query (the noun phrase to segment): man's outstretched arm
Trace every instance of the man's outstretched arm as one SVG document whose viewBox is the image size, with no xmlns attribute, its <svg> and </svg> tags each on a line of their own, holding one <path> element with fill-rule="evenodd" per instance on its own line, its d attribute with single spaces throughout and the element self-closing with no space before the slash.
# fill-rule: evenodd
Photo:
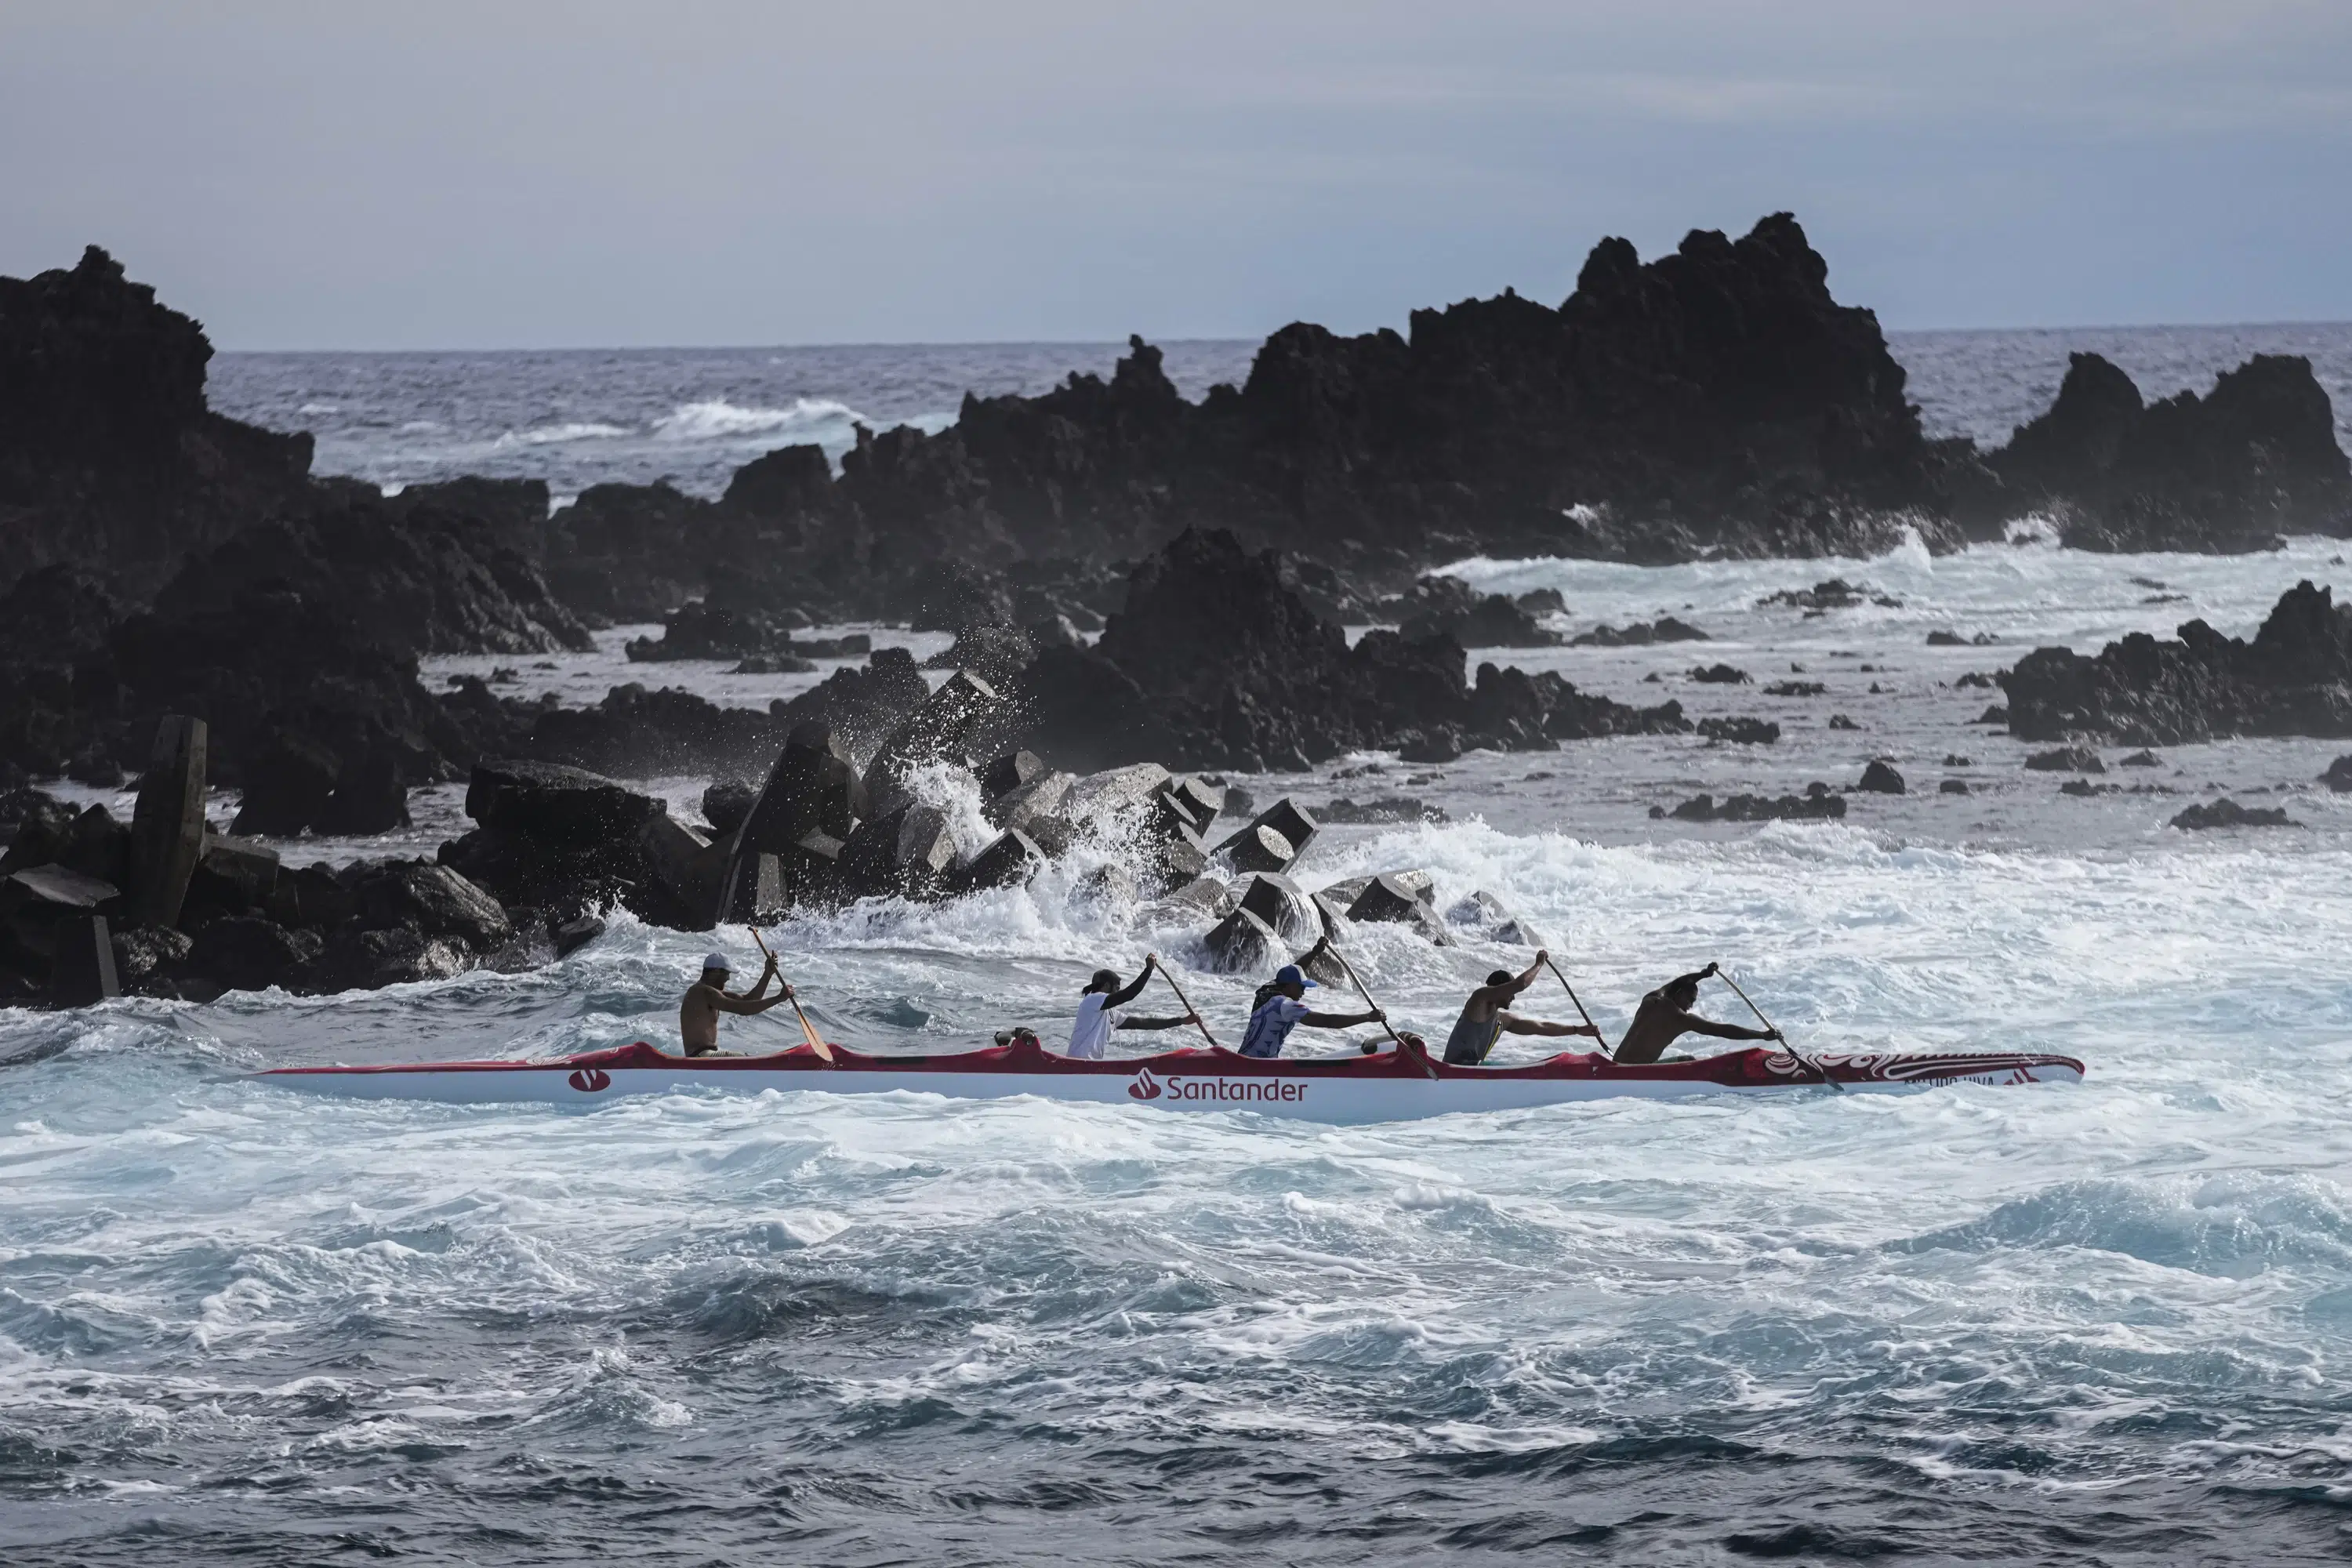
<svg viewBox="0 0 2352 1568">
<path fill-rule="evenodd" d="M 1694 1015 L 1685 1014 L 1681 1019 L 1683 1029 L 1721 1038 L 1739 1040 L 1778 1039 L 1781 1037 L 1776 1029 L 1761 1029 L 1708 1020 Z"/>
<path fill-rule="evenodd" d="M 1158 964 L 1157 954 L 1148 954 L 1144 967 L 1130 984 L 1108 994 L 1103 1006 L 1113 1009 L 1124 1006 L 1132 1002 L 1142 991 Z"/>
<path fill-rule="evenodd" d="M 1196 1014 L 1188 1014 L 1181 1016 L 1146 1018 L 1129 1017 L 1121 1021 L 1117 1026 L 1122 1029 L 1161 1030 L 1195 1025 L 1199 1020 Z"/>
<path fill-rule="evenodd" d="M 1521 1035 L 1553 1037 L 1583 1036 L 1598 1039 L 1600 1036 L 1597 1027 L 1586 1025 L 1523 1018 L 1506 1014 L 1502 1025 L 1504 1032 Z"/>
<path fill-rule="evenodd" d="M 1344 1028 L 1369 1022 L 1386 1022 L 1384 1010 L 1374 1008 L 1360 1014 L 1348 1015 L 1331 1014 L 1310 1011 L 1300 1016 L 1299 1023 L 1311 1026 L 1328 1028 Z"/>
<path fill-rule="evenodd" d="M 720 993 L 712 998 L 713 1005 L 718 1010 L 738 1016 L 755 1016 L 791 1000 L 794 994 L 793 986 L 786 984 L 780 985 L 776 994 L 761 997 L 759 988 L 740 996 Z"/>
</svg>

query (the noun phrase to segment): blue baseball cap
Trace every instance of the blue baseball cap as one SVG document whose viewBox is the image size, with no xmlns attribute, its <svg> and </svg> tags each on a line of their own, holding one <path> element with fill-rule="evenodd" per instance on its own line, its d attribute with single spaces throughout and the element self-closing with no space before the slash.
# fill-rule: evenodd
<svg viewBox="0 0 2352 1568">
<path fill-rule="evenodd" d="M 1275 978 L 1276 984 L 1297 984 L 1304 988 L 1314 988 L 1318 986 L 1318 982 L 1305 976 L 1297 964 L 1286 964 L 1277 970 Z"/>
</svg>

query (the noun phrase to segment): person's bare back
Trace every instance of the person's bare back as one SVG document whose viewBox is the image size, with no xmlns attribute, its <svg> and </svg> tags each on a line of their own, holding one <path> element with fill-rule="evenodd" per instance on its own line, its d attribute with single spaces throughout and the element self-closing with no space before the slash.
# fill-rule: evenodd
<svg viewBox="0 0 2352 1568">
<path fill-rule="evenodd" d="M 776 962 L 771 954 L 757 984 L 749 993 L 731 994 L 723 988 L 731 973 L 724 954 L 713 952 L 706 960 L 701 977 L 688 987 L 680 1004 L 679 1030 L 685 1055 L 694 1057 L 717 1051 L 719 1015 L 755 1016 L 793 998 L 793 987 L 781 982 L 774 995 L 767 995 L 769 981 L 778 979 Z"/>
<path fill-rule="evenodd" d="M 1698 1033 L 1727 1039 L 1750 1041 L 1780 1038 L 1777 1031 L 1719 1023 L 1698 1016 L 1689 1010 L 1696 1003 L 1698 982 L 1717 973 L 1717 966 L 1711 963 L 1706 969 L 1676 978 L 1643 997 L 1633 1019 L 1612 1058 L 1618 1064 L 1644 1065 L 1658 1062 L 1667 1047 L 1685 1033 Z"/>
</svg>

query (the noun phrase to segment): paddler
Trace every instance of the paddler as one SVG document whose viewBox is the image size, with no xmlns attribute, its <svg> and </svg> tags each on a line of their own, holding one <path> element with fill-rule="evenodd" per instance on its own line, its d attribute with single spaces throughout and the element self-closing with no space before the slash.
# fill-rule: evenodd
<svg viewBox="0 0 2352 1568">
<path fill-rule="evenodd" d="M 758 984 L 745 994 L 730 994 L 724 989 L 730 975 L 730 963 L 723 953 L 714 952 L 706 956 L 700 978 L 688 988 L 680 1005 L 679 1028 L 686 1056 L 696 1057 L 718 1050 L 719 1015 L 755 1016 L 792 999 L 794 994 L 792 985 L 781 982 L 775 957 L 770 953 Z M 779 991 L 772 996 L 765 994 L 771 979 L 779 981 Z"/>
<path fill-rule="evenodd" d="M 1500 970 L 1491 973 L 1485 984 L 1472 992 L 1448 1039 L 1443 1059 L 1450 1066 L 1481 1065 L 1503 1033 L 1551 1037 L 1585 1036 L 1599 1039 L 1598 1028 L 1583 1024 L 1570 1024 L 1524 1017 L 1507 1010 L 1509 1004 L 1531 984 L 1549 962 L 1547 952 L 1538 952 L 1530 969 L 1517 975 Z"/>
<path fill-rule="evenodd" d="M 1155 953 L 1150 953 L 1143 968 L 1132 983 L 1122 986 L 1116 972 L 1107 969 L 1096 971 L 1082 993 L 1066 1054 L 1075 1058 L 1097 1059 L 1103 1058 L 1112 1029 L 1160 1030 L 1198 1024 L 1197 1015 L 1190 1012 L 1173 1017 L 1129 1017 L 1116 1011 L 1134 1000 L 1160 964 Z"/>
<path fill-rule="evenodd" d="M 1282 966 L 1269 984 L 1259 991 L 1239 1049 L 1241 1055 L 1261 1058 L 1279 1058 L 1291 1030 L 1300 1025 L 1322 1028 L 1345 1028 L 1366 1023 L 1385 1022 L 1385 1013 L 1376 1007 L 1360 1014 L 1326 1014 L 1310 1009 L 1304 1001 L 1304 990 L 1318 986 L 1294 963 Z"/>
<path fill-rule="evenodd" d="M 1685 1033 L 1697 1033 L 1727 1039 L 1754 1041 L 1782 1038 L 1778 1029 L 1761 1029 L 1710 1021 L 1690 1012 L 1696 1000 L 1699 982 L 1718 973 L 1718 965 L 1712 962 L 1702 971 L 1682 975 L 1643 996 L 1613 1058 L 1619 1064 L 1645 1065 L 1659 1061 L 1667 1046 Z"/>
</svg>

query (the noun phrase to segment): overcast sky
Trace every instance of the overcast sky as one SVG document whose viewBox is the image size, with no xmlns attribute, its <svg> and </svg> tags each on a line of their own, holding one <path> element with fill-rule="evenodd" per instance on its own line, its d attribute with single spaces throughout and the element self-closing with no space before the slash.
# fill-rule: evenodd
<svg viewBox="0 0 2352 1568">
<path fill-rule="evenodd" d="M 379 5 L 0 0 L 0 273 L 65 265 L 97 240 L 232 348 L 500 347 L 1247 336 L 1301 317 L 1355 331 L 1504 284 L 1556 301 L 1597 237 L 1622 233 L 1652 256 L 1693 226 L 1743 230 L 1763 212 L 1793 209 L 1831 263 L 1832 288 L 1895 328 L 2352 319 L 2352 0 L 1187 0 L 1145 7 L 1055 0 L 931 5 L 401 0 Z"/>
</svg>

